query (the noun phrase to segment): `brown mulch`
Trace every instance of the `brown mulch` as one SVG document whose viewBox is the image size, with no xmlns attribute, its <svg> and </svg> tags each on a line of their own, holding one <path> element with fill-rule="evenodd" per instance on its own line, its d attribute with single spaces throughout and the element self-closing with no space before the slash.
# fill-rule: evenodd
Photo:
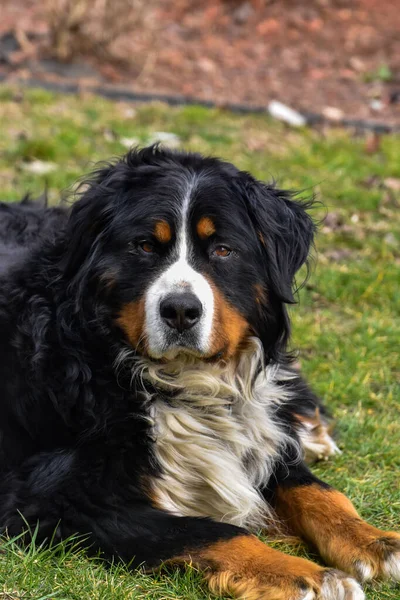
<svg viewBox="0 0 400 600">
<path fill-rule="evenodd" d="M 111 58 L 95 56 L 77 57 L 75 65 L 63 66 L 52 59 L 52 50 L 48 44 L 48 31 L 41 4 L 30 0 L 1 0 L 0 35 L 14 31 L 19 46 L 0 60 L 0 74 L 6 74 L 8 78 L 37 77 L 44 79 L 80 80 L 84 83 L 116 84 L 139 92 L 186 95 L 223 103 L 229 102 L 266 106 L 270 100 L 275 99 L 300 110 L 327 114 L 334 117 L 336 108 L 346 117 L 377 120 L 389 124 L 400 124 L 400 6 L 397 0 L 148 0 L 148 30 L 139 29 L 114 41 Z"/>
</svg>

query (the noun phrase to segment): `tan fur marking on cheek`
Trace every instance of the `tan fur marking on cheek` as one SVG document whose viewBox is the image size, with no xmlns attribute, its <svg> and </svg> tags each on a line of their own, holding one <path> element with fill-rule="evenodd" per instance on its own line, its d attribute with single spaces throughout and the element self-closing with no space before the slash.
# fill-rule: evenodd
<svg viewBox="0 0 400 600">
<path fill-rule="evenodd" d="M 249 332 L 249 324 L 245 318 L 226 300 L 221 292 L 211 283 L 214 296 L 214 311 L 213 336 L 211 354 L 215 354 L 225 348 L 224 357 L 229 358 L 235 354 L 240 344 L 246 337 Z"/>
<path fill-rule="evenodd" d="M 172 238 L 172 233 L 170 225 L 165 221 L 157 221 L 155 225 L 154 232 L 154 234 L 156 238 L 160 243 L 165 243 L 163 244 L 170 242 Z"/>
<path fill-rule="evenodd" d="M 248 600 L 287 600 L 298 597 L 304 583 L 314 588 L 320 588 L 323 571 L 318 565 L 303 559 L 286 555 L 267 546 L 254 536 L 248 535 L 242 535 L 229 540 L 216 542 L 200 550 L 188 551 L 186 556 L 177 557 L 168 562 L 184 562 L 193 564 L 201 569 L 205 569 L 205 576 L 211 591 L 216 594 L 224 596 L 229 595 Z"/>
<path fill-rule="evenodd" d="M 129 303 L 123 306 L 117 320 L 118 325 L 123 329 L 131 345 L 135 348 L 146 345 L 146 341 L 143 336 L 145 319 L 145 304 L 144 299 L 137 300 L 139 301 Z"/>
<path fill-rule="evenodd" d="M 215 233 L 216 229 L 214 223 L 210 217 L 202 217 L 197 224 L 197 232 L 200 239 L 206 239 Z"/>
</svg>

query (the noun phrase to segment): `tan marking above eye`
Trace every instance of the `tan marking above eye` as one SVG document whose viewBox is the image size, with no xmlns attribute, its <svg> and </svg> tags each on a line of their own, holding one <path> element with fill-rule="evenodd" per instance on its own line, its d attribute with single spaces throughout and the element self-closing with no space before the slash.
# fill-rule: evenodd
<svg viewBox="0 0 400 600">
<path fill-rule="evenodd" d="M 162 220 L 155 223 L 154 234 L 155 238 L 161 243 L 165 244 L 171 241 L 172 237 L 172 233 L 170 225 L 165 221 Z"/>
<path fill-rule="evenodd" d="M 206 239 L 212 235 L 216 232 L 216 228 L 214 223 L 210 217 L 202 217 L 198 222 L 196 227 L 198 235 L 201 239 Z"/>
</svg>

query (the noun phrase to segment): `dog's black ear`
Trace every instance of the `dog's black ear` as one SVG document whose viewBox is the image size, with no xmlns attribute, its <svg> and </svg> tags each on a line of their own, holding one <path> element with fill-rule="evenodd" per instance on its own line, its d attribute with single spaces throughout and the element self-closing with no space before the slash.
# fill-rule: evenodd
<svg viewBox="0 0 400 600">
<path fill-rule="evenodd" d="M 81 196 L 73 205 L 66 228 L 66 243 L 61 265 L 64 274 L 68 279 L 72 279 L 81 267 L 85 263 L 93 256 L 96 242 L 100 233 L 104 231 L 112 213 L 113 203 L 113 194 L 117 193 L 110 186 L 116 166 L 112 165 L 106 165 L 93 173 L 89 179 L 85 179 L 81 184 L 82 189 Z"/>
<path fill-rule="evenodd" d="M 120 195 L 129 190 L 140 168 L 155 164 L 166 156 L 166 152 L 154 145 L 140 150 L 134 148 L 121 158 L 114 162 L 103 163 L 87 178 L 83 179 L 78 189 L 81 197 L 74 205 L 71 211 L 66 233 L 67 239 L 67 247 L 63 262 L 63 270 L 67 277 L 73 277 L 83 263 L 94 257 L 95 244 L 99 239 L 100 234 L 107 235 L 107 225 L 111 218 Z"/>
<path fill-rule="evenodd" d="M 312 244 L 315 231 L 315 225 L 307 210 L 313 202 L 296 201 L 292 192 L 280 190 L 274 185 L 268 185 L 256 180 L 248 174 L 242 174 L 242 183 L 244 187 L 246 199 L 250 216 L 255 228 L 265 257 L 269 283 L 277 297 L 285 303 L 295 303 L 293 288 L 295 274 L 306 261 Z"/>
</svg>

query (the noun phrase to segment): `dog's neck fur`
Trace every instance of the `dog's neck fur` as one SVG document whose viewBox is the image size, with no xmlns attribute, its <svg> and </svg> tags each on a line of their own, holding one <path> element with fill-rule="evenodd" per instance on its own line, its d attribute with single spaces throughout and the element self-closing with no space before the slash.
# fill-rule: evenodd
<svg viewBox="0 0 400 600">
<path fill-rule="evenodd" d="M 268 527 L 273 515 L 258 491 L 267 484 L 284 446 L 293 442 L 273 417 L 278 405 L 287 399 L 289 393 L 276 382 L 291 377 L 291 374 L 276 366 L 263 367 L 261 343 L 254 338 L 236 363 L 220 364 L 203 362 L 193 358 L 182 358 L 163 364 L 141 359 L 135 366 L 135 373 L 140 375 L 145 386 L 149 385 L 156 390 L 154 394 L 149 394 L 148 407 L 151 429 L 154 440 L 154 456 L 161 470 L 160 476 L 151 481 L 151 492 L 155 505 L 175 515 L 207 517 L 252 529 Z"/>
</svg>

